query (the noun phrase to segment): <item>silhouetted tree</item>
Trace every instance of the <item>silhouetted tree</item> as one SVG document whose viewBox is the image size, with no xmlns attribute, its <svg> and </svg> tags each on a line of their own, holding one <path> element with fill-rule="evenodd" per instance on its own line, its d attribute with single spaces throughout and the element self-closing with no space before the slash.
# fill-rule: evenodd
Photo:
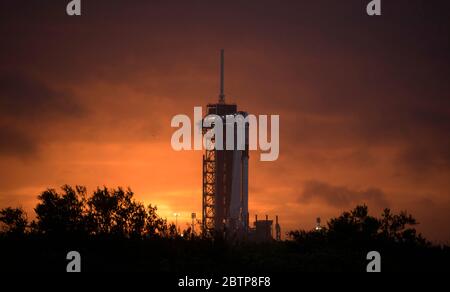
<svg viewBox="0 0 450 292">
<path fill-rule="evenodd" d="M 23 235 L 25 232 L 28 225 L 27 217 L 25 212 L 20 208 L 13 208 L 10 207 L 0 210 L 0 221 L 3 225 L 3 230 L 6 234 L 13 235 Z"/>
<path fill-rule="evenodd" d="M 166 219 L 159 217 L 157 213 L 157 207 L 150 204 L 147 208 L 141 203 L 134 200 L 134 194 L 130 188 L 125 190 L 120 187 L 116 189 L 110 189 L 106 187 L 96 189 L 92 196 L 88 197 L 86 188 L 81 186 L 72 187 L 64 184 L 60 193 L 53 189 L 47 189 L 38 196 L 39 201 L 35 209 L 37 219 L 29 225 L 22 209 L 7 208 L 0 211 L 0 221 L 4 226 L 5 233 L 14 234 L 24 234 L 26 229 L 39 234 L 52 235 L 99 235 L 130 238 L 176 238 L 182 236 L 187 239 L 192 238 L 190 226 L 181 233 L 177 230 L 175 224 L 168 224 Z M 292 231 L 287 234 L 297 242 L 301 241 L 304 245 L 317 246 L 325 244 L 333 244 L 353 246 L 363 246 L 376 242 L 408 244 L 413 245 L 425 245 L 429 244 L 413 227 L 418 223 L 409 213 L 392 214 L 389 209 L 385 209 L 380 219 L 370 216 L 366 204 L 342 213 L 339 217 L 333 218 L 328 222 L 327 227 L 319 231 Z"/>
<path fill-rule="evenodd" d="M 150 204 L 147 209 L 146 231 L 147 236 L 149 237 L 162 236 L 166 236 L 168 232 L 167 220 L 164 219 L 158 216 L 157 211 L 157 206 L 153 206 Z"/>
<path fill-rule="evenodd" d="M 378 219 L 369 215 L 367 205 L 357 206 L 357 207 L 349 212 L 345 212 L 339 217 L 331 219 L 328 224 L 328 234 L 330 239 L 344 241 L 370 241 L 376 239 L 379 229 L 381 225 Z"/>
<path fill-rule="evenodd" d="M 111 232 L 114 222 L 114 218 L 116 209 L 118 204 L 118 200 L 105 186 L 103 189 L 97 188 L 92 197 L 88 199 L 87 206 L 88 204 L 88 217 L 91 224 L 90 228 L 93 233 L 98 234 L 108 234 Z"/>
<path fill-rule="evenodd" d="M 192 233 L 192 229 L 191 226 L 187 226 L 187 228 L 182 231 L 182 234 L 183 238 L 187 238 L 185 239 L 191 238 Z"/>
<path fill-rule="evenodd" d="M 37 217 L 37 232 L 45 234 L 77 234 L 85 232 L 85 204 L 86 188 L 78 186 L 74 189 L 71 186 L 65 185 L 62 188 L 62 193 L 58 193 L 53 189 L 49 189 L 43 192 L 38 198 L 39 202 L 35 209 Z"/>
<path fill-rule="evenodd" d="M 129 223 L 127 224 L 128 228 L 128 233 L 130 237 L 137 237 L 139 238 L 145 235 L 146 230 L 146 226 L 148 214 L 147 215 L 146 209 L 143 204 L 135 202 L 134 201 L 130 207 L 130 210 L 131 208 L 129 219 Z"/>
<path fill-rule="evenodd" d="M 125 192 L 122 188 L 114 189 L 109 189 L 105 187 L 103 189 L 97 188 L 93 195 L 87 202 L 88 208 L 88 216 L 93 224 L 93 233 L 98 234 L 113 234 L 118 236 L 131 237 L 139 237 L 144 235 L 146 228 L 146 224 L 148 216 L 145 208 L 142 203 L 137 202 L 133 199 L 134 193 L 128 188 Z"/>
<path fill-rule="evenodd" d="M 412 227 L 417 225 L 417 221 L 409 214 L 405 212 L 398 214 L 391 214 L 390 209 L 385 209 L 380 219 L 369 215 L 368 208 L 365 204 L 357 207 L 350 211 L 342 213 L 339 217 L 331 219 L 328 223 L 328 227 L 319 231 L 291 231 L 288 234 L 292 239 L 305 245 L 327 242 L 331 244 L 339 244 L 349 246 L 364 246 L 375 243 L 389 243 L 393 244 L 400 243 L 406 243 L 412 245 L 426 245 L 430 244 Z"/>
<path fill-rule="evenodd" d="M 164 235 L 166 237 L 172 238 L 176 238 L 178 234 L 178 231 L 176 225 L 174 223 L 170 223 L 172 224 L 169 224 L 166 232 Z"/>
<path fill-rule="evenodd" d="M 116 189 L 110 189 L 106 187 L 96 189 L 91 197 L 87 197 L 86 187 L 78 186 L 74 189 L 70 186 L 64 185 L 60 194 L 54 189 L 45 190 L 38 198 L 39 202 L 35 209 L 37 217 L 34 229 L 41 234 L 63 234 L 108 235 L 138 238 L 148 235 L 150 237 L 158 236 L 167 237 L 173 237 L 177 230 L 167 225 L 167 220 L 160 218 L 157 214 L 157 207 L 151 205 L 147 208 L 141 203 L 134 200 L 134 194 L 128 187 L 127 191 L 120 187 Z"/>
<path fill-rule="evenodd" d="M 381 236 L 386 239 L 393 240 L 391 241 L 413 244 L 428 245 L 429 243 L 423 238 L 421 234 L 417 234 L 416 229 L 410 227 L 418 224 L 415 218 L 414 218 L 409 214 L 404 211 L 400 212 L 400 214 L 392 214 L 390 209 L 385 209 L 382 215 L 382 219 L 380 220 L 381 226 Z"/>
</svg>

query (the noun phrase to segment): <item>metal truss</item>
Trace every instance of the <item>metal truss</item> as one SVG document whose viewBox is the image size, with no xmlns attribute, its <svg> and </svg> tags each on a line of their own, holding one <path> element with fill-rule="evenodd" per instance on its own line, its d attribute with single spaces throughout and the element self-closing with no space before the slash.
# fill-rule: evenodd
<svg viewBox="0 0 450 292">
<path fill-rule="evenodd" d="M 205 236 L 212 236 L 214 232 L 215 226 L 215 208 L 216 186 L 216 155 L 215 150 L 206 150 L 206 151 L 203 157 L 203 196 L 202 203 L 203 207 L 202 214 L 203 231 Z"/>
</svg>

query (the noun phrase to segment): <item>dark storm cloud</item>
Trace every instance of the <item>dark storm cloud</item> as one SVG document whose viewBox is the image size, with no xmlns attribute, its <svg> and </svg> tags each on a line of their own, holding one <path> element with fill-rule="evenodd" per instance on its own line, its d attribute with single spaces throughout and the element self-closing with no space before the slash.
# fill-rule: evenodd
<svg viewBox="0 0 450 292">
<path fill-rule="evenodd" d="M 66 92 L 59 90 L 55 90 L 41 82 L 24 74 L 4 72 L 0 74 L 0 114 L 3 116 L 9 116 L 19 120 L 23 119 L 27 120 L 39 117 L 40 122 L 55 116 L 63 116 L 68 117 L 75 116 L 79 116 L 84 113 L 83 108 L 75 101 L 74 97 Z"/>
<path fill-rule="evenodd" d="M 66 121 L 82 117 L 86 114 L 86 110 L 76 101 L 74 96 L 64 91 L 54 89 L 42 82 L 25 74 L 6 72 L 0 72 L 0 155 L 23 158 L 27 158 L 34 157 L 39 151 L 42 135 L 46 134 L 46 130 L 53 126 L 61 126 Z"/>
<path fill-rule="evenodd" d="M 16 1 L 2 1 L 0 30 L 3 34 L 1 61 L 6 67 L 41 73 L 54 82 L 62 81 L 83 84 L 92 80 L 115 84 L 120 83 L 148 94 L 168 96 L 181 103 L 197 104 L 192 98 L 180 98 L 180 91 L 196 98 L 215 92 L 216 78 L 201 80 L 197 76 L 210 76 L 216 73 L 216 51 L 223 46 L 227 51 L 227 90 L 239 94 L 239 104 L 251 110 L 280 112 L 284 122 L 286 114 L 294 113 L 296 118 L 283 125 L 283 145 L 319 146 L 333 148 L 359 146 L 368 147 L 401 143 L 414 145 L 416 140 L 428 141 L 423 148 L 437 160 L 446 159 L 448 150 L 433 151 L 447 138 L 445 124 L 434 121 L 438 115 L 448 119 L 450 114 L 444 110 L 450 108 L 449 61 L 449 2 L 444 0 L 427 1 L 415 0 L 386 1 L 383 5 L 383 17 L 377 18 L 365 16 L 365 1 L 358 0 L 346 1 L 289 1 L 259 0 L 219 2 L 215 1 L 134 1 L 132 5 L 122 1 L 86 1 L 83 5 L 83 17 L 69 17 L 65 15 L 65 3 L 60 1 Z M 51 97 L 47 105 L 59 107 L 64 112 L 71 107 L 70 103 L 55 104 L 55 99 Z M 406 165 L 412 149 L 405 149 L 406 153 L 399 153 L 399 159 Z M 323 119 L 315 120 L 303 120 L 304 116 L 315 115 Z M 47 107 L 44 102 L 36 105 L 39 110 Z M 338 121 L 322 122 L 331 117 Z M 414 114 L 422 109 L 424 113 L 419 115 Z"/>
<path fill-rule="evenodd" d="M 396 160 L 399 164 L 401 166 L 413 174 L 416 178 L 419 177 L 426 179 L 435 172 L 446 172 L 450 170 L 450 143 L 448 138 L 442 138 L 440 142 L 435 144 L 431 143 L 427 143 L 419 140 L 404 147 L 399 153 Z"/>
<path fill-rule="evenodd" d="M 388 207 L 388 203 L 386 198 L 386 194 L 380 189 L 376 188 L 369 188 L 365 190 L 358 190 L 349 188 L 345 186 L 335 186 L 324 182 L 312 180 L 304 183 L 304 188 L 302 194 L 299 199 L 299 203 L 309 203 L 316 200 L 337 208 L 346 208 L 356 204 L 366 203 L 372 203 L 379 207 Z"/>
<path fill-rule="evenodd" d="M 15 157 L 28 158 L 34 156 L 38 151 L 38 142 L 28 135 L 28 134 L 16 129 L 0 126 L 0 156 L 11 156 Z"/>
</svg>

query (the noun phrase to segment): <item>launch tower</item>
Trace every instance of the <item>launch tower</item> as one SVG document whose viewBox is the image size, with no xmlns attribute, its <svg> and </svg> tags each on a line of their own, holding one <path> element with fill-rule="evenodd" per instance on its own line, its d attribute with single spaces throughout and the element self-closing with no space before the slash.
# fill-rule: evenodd
<svg viewBox="0 0 450 292">
<path fill-rule="evenodd" d="M 202 216 L 203 232 L 208 236 L 220 236 L 232 239 L 242 239 L 246 237 L 248 233 L 248 161 L 249 157 L 248 146 L 248 125 L 246 125 L 245 132 L 245 150 L 237 150 L 236 146 L 234 150 L 205 150 L 203 157 L 203 167 Z M 238 112 L 236 104 L 228 104 L 225 102 L 224 85 L 224 50 L 221 50 L 220 61 L 220 90 L 218 103 L 208 104 L 206 113 L 207 115 L 214 114 L 220 116 L 223 126 L 223 145 L 226 145 L 226 117 L 231 115 L 235 117 L 238 115 L 247 116 L 247 112 Z M 210 128 L 203 127 L 203 134 Z M 236 141 L 236 131 L 234 131 Z"/>
</svg>

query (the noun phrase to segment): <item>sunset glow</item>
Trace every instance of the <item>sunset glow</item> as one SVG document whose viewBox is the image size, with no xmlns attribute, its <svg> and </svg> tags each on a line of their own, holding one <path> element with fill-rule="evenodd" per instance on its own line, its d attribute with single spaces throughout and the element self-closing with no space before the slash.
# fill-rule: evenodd
<svg viewBox="0 0 450 292">
<path fill-rule="evenodd" d="M 178 1 L 170 5 L 162 1 L 137 1 L 132 5 L 122 5 L 116 2 L 101 6 L 100 1 L 86 1 L 82 18 L 74 19 L 64 16 L 64 5 L 27 4 L 25 10 L 13 9 L 20 1 L 11 1 L 7 9 L 1 9 L 0 130 L 0 207 L 23 206 L 31 219 L 38 195 L 47 188 L 58 188 L 65 184 L 87 186 L 91 192 L 98 186 L 131 187 L 139 201 L 158 206 L 159 214 L 175 223 L 174 213 L 180 213 L 178 224 L 182 229 L 191 223 L 192 211 L 201 219 L 202 151 L 174 151 L 171 146 L 171 118 L 178 114 L 192 115 L 194 107 L 218 101 L 218 51 L 224 47 L 227 53 L 226 95 L 228 101 L 253 114 L 280 115 L 280 154 L 275 162 L 260 161 L 258 151 L 250 151 L 249 182 L 249 203 L 250 219 L 255 215 L 279 216 L 283 234 L 292 229 L 314 229 L 317 216 L 325 223 L 329 218 L 364 202 L 373 214 L 379 215 L 384 208 L 389 207 L 396 211 L 408 210 L 421 222 L 417 229 L 434 242 L 450 242 L 450 136 L 449 29 L 440 25 L 444 17 L 412 5 L 399 15 L 394 10 L 382 23 L 353 12 L 364 7 L 335 1 L 321 6 L 319 1 L 287 1 L 284 6 L 265 1 L 243 1 L 240 5 L 210 1 Z M 434 18 L 436 22 L 416 21 L 420 18 Z M 391 6 L 385 1 L 386 11 Z"/>
</svg>

